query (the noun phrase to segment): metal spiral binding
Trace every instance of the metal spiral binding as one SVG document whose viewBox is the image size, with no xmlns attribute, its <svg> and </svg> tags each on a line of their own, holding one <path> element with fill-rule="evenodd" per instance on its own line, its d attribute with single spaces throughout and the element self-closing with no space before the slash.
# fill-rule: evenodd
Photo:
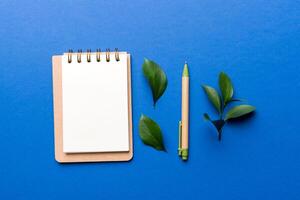
<svg viewBox="0 0 300 200">
<path fill-rule="evenodd" d="M 101 53 L 101 49 L 97 49 L 96 52 L 96 58 L 97 62 L 100 62 L 101 60 L 101 55 L 100 57 Z"/>
<path fill-rule="evenodd" d="M 82 49 L 79 49 L 77 55 L 77 62 L 80 63 L 81 63 L 81 61 Z"/>
<path fill-rule="evenodd" d="M 117 62 L 120 61 L 119 53 L 118 48 L 115 48 L 115 58 Z"/>
<path fill-rule="evenodd" d="M 111 52 L 109 48 L 107 48 L 105 52 L 105 57 L 106 62 L 110 62 L 111 58 Z M 83 52 L 82 49 L 79 49 L 76 54 L 77 56 L 77 62 L 80 63 L 82 62 L 82 56 Z M 72 63 L 72 58 L 73 54 L 74 54 L 72 49 L 69 49 L 67 54 L 68 58 L 68 63 Z M 87 62 L 91 62 L 92 61 L 91 58 L 92 51 L 91 49 L 87 49 L 86 54 Z M 101 62 L 101 49 L 99 48 L 100 49 L 96 49 L 96 60 L 97 62 Z M 114 55 L 115 55 L 115 59 L 117 62 L 120 61 L 120 56 L 118 48 L 115 48 Z"/>
<path fill-rule="evenodd" d="M 87 52 L 87 62 L 91 62 L 91 49 L 88 49 Z"/>
<path fill-rule="evenodd" d="M 72 56 L 73 50 L 71 49 L 69 49 L 68 54 L 68 63 L 71 63 L 72 61 Z"/>
<path fill-rule="evenodd" d="M 106 54 L 105 52 L 106 56 L 106 61 L 109 62 L 110 60 L 110 49 L 108 47 L 106 50 Z"/>
</svg>

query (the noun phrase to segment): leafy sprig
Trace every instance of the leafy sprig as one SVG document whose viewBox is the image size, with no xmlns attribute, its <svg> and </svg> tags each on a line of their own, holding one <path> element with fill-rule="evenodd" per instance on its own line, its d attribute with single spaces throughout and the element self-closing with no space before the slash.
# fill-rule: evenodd
<svg viewBox="0 0 300 200">
<path fill-rule="evenodd" d="M 221 96 L 217 91 L 217 90 L 210 86 L 206 85 L 202 85 L 202 87 L 208 98 L 218 113 L 219 117 L 220 118 L 216 120 L 212 120 L 208 114 L 206 113 L 203 114 L 205 120 L 209 121 L 214 125 L 217 130 L 219 142 L 221 140 L 222 136 L 222 130 L 224 126 L 228 121 L 232 119 L 241 117 L 250 113 L 254 111 L 256 107 L 249 105 L 240 105 L 232 107 L 225 115 L 224 112 L 228 105 L 229 105 L 233 102 L 239 101 L 243 101 L 244 100 L 233 98 L 233 96 L 234 92 L 232 83 L 228 75 L 223 72 L 222 71 L 219 75 L 219 87 L 221 91 Z"/>
</svg>

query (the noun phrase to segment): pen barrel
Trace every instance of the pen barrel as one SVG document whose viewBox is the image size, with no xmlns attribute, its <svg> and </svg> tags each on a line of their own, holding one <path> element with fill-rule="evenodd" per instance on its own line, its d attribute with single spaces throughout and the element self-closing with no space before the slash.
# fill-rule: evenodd
<svg viewBox="0 0 300 200">
<path fill-rule="evenodd" d="M 189 137 L 188 138 L 189 126 L 189 77 L 182 77 L 182 133 L 181 148 L 184 149 L 188 149 Z"/>
</svg>

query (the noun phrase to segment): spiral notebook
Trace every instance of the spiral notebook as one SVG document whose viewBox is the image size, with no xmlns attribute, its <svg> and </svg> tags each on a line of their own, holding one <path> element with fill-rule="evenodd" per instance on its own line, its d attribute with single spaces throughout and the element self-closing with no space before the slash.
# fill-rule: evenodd
<svg viewBox="0 0 300 200">
<path fill-rule="evenodd" d="M 98 49 L 95 53 L 90 50 L 86 52 L 79 51 L 75 54 L 71 50 L 67 53 L 52 58 L 53 64 L 53 83 L 54 105 L 55 149 L 55 157 L 58 162 L 90 162 L 113 161 L 126 161 L 131 159 L 133 154 L 132 143 L 132 125 L 131 102 L 131 85 L 130 62 L 130 55 L 126 52 L 120 52 L 116 49 L 113 53 L 108 48 L 106 52 L 102 52 Z"/>
</svg>

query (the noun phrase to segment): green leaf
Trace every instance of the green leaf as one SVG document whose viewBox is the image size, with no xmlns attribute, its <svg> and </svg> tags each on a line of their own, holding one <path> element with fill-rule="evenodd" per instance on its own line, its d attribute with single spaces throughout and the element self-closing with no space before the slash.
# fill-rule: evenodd
<svg viewBox="0 0 300 200">
<path fill-rule="evenodd" d="M 222 119 L 218 120 L 211 120 L 211 119 L 207 113 L 204 113 L 203 118 L 204 116 L 204 119 L 211 122 L 217 130 L 219 142 L 221 139 L 222 135 L 222 131 L 223 127 L 225 124 L 226 123 L 225 120 Z"/>
<path fill-rule="evenodd" d="M 221 99 L 218 93 L 215 89 L 211 87 L 206 85 L 202 85 L 202 87 L 207 95 L 210 101 L 214 106 L 219 113 L 221 113 Z"/>
<path fill-rule="evenodd" d="M 211 120 L 208 114 L 206 113 L 204 113 L 203 116 L 206 121 L 211 121 Z"/>
<path fill-rule="evenodd" d="M 144 76 L 146 77 L 151 88 L 153 101 L 154 105 L 155 107 L 155 105 L 158 100 L 163 94 L 167 87 L 168 82 L 167 79 L 165 72 L 162 70 L 160 66 L 153 61 L 146 59 L 145 59 L 142 67 L 143 69 Z"/>
<path fill-rule="evenodd" d="M 139 133 L 140 137 L 144 144 L 148 145 L 156 149 L 161 151 L 165 151 L 165 147 L 164 146 L 162 133 L 160 128 L 158 124 L 154 121 L 148 117 L 144 115 L 141 115 L 139 123 Z"/>
<path fill-rule="evenodd" d="M 226 74 L 223 72 L 222 71 L 219 75 L 219 86 L 222 94 L 223 102 L 224 100 L 224 105 L 226 105 L 231 99 L 233 95 L 233 87 L 230 79 L 227 74 Z"/>
<path fill-rule="evenodd" d="M 243 99 L 233 98 L 229 100 L 228 103 L 235 102 L 244 102 L 247 100 Z"/>
<path fill-rule="evenodd" d="M 212 121 L 213 125 L 214 125 L 218 132 L 218 140 L 221 141 L 222 135 L 222 130 L 226 122 L 224 121 L 226 120 L 219 119 L 221 120 L 216 120 Z"/>
<path fill-rule="evenodd" d="M 255 109 L 255 107 L 250 105 L 238 105 L 240 106 L 236 106 L 229 110 L 227 114 L 226 115 L 225 120 L 227 120 L 240 117 L 250 113 L 254 111 Z"/>
</svg>

